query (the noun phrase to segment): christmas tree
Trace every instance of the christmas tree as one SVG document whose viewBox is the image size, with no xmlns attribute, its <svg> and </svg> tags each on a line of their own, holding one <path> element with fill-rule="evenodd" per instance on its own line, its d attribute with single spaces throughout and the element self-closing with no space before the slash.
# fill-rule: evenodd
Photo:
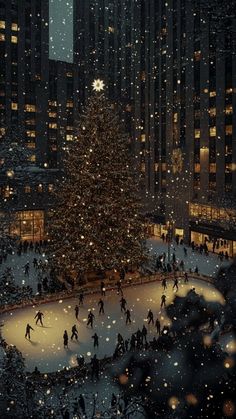
<svg viewBox="0 0 236 419">
<path fill-rule="evenodd" d="M 81 117 L 77 136 L 72 145 L 65 153 L 63 178 L 59 181 L 56 187 L 56 205 L 52 213 L 49 232 L 50 244 L 50 260 L 54 268 L 58 268 L 60 273 L 71 276 L 71 271 L 77 274 L 99 271 L 107 271 L 111 269 L 121 269 L 126 265 L 138 266 L 145 260 L 145 232 L 144 225 L 140 212 L 140 204 L 138 196 L 138 185 L 133 172 L 127 137 L 124 133 L 118 115 L 103 93 L 97 91 L 89 100 Z"/>
</svg>

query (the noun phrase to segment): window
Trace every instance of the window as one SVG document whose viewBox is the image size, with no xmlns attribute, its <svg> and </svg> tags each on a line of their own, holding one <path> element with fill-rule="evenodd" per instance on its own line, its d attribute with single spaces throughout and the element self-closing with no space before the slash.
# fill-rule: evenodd
<svg viewBox="0 0 236 419">
<path fill-rule="evenodd" d="M 108 27 L 108 32 L 110 33 L 114 33 L 115 32 L 115 28 L 111 26 Z"/>
<path fill-rule="evenodd" d="M 215 117 L 216 115 L 216 108 L 211 108 L 210 107 L 209 112 L 210 117 Z"/>
<path fill-rule="evenodd" d="M 200 61 L 201 59 L 201 50 L 196 51 L 194 53 L 194 57 L 195 61 Z"/>
<path fill-rule="evenodd" d="M 210 97 L 216 97 L 216 91 L 211 91 L 210 93 Z"/>
<path fill-rule="evenodd" d="M 225 130 L 226 135 L 232 135 L 233 129 L 232 125 L 226 125 Z"/>
<path fill-rule="evenodd" d="M 43 191 L 43 185 L 41 184 L 39 184 L 37 188 L 37 191 L 40 193 L 44 192 Z"/>
<path fill-rule="evenodd" d="M 28 159 L 28 161 L 32 162 L 36 162 L 36 155 L 31 155 Z"/>
<path fill-rule="evenodd" d="M 57 123 L 49 123 L 49 128 L 52 129 L 57 129 Z"/>
<path fill-rule="evenodd" d="M 227 105 L 225 111 L 226 115 L 232 115 L 233 113 L 233 109 L 232 105 Z"/>
<path fill-rule="evenodd" d="M 24 187 L 24 192 L 26 193 L 30 193 L 31 191 L 31 187 L 27 185 L 27 186 Z"/>
<path fill-rule="evenodd" d="M 144 173 L 145 173 L 145 163 L 141 163 L 141 172 Z"/>
<path fill-rule="evenodd" d="M 199 163 L 195 163 L 194 168 L 194 172 L 196 173 L 200 173 L 200 164 Z"/>
<path fill-rule="evenodd" d="M 11 35 L 11 42 L 17 44 L 18 42 L 18 37 L 13 35 L 12 37 Z"/>
<path fill-rule="evenodd" d="M 35 119 L 28 119 L 30 120 L 26 120 L 25 123 L 27 125 L 35 125 L 36 121 L 35 123 Z"/>
<path fill-rule="evenodd" d="M 69 130 L 73 131 L 73 126 L 66 126 L 66 130 L 69 131 L 67 130 L 71 131 Z"/>
<path fill-rule="evenodd" d="M 68 134 L 66 136 L 66 141 L 73 141 L 74 137 L 72 136 L 74 135 Z"/>
<path fill-rule="evenodd" d="M 18 108 L 18 103 L 12 102 L 11 105 L 11 109 L 13 110 L 17 110 Z"/>
<path fill-rule="evenodd" d="M 141 136 L 141 142 L 145 142 L 146 140 L 146 136 L 147 135 L 143 134 Z"/>
<path fill-rule="evenodd" d="M 216 173 L 216 163 L 210 163 L 209 168 L 209 172 L 212 173 Z"/>
<path fill-rule="evenodd" d="M 231 88 L 227 88 L 226 90 L 226 94 L 231 94 L 233 91 L 233 89 Z"/>
<path fill-rule="evenodd" d="M 5 40 L 5 35 L 1 33 L 0 34 L 0 42 L 6 41 Z"/>
<path fill-rule="evenodd" d="M 57 117 L 57 113 L 55 112 L 49 112 L 49 117 L 52 118 L 56 118 Z"/>
<path fill-rule="evenodd" d="M 27 130 L 26 133 L 27 137 L 32 137 L 32 138 L 36 137 L 36 132 L 33 130 Z"/>
<path fill-rule="evenodd" d="M 158 172 L 159 168 L 159 164 L 157 163 L 155 163 L 154 168 L 155 172 Z"/>
<path fill-rule="evenodd" d="M 215 137 L 216 135 L 216 126 L 212 127 L 211 126 L 209 132 L 210 136 L 211 137 Z"/>
<path fill-rule="evenodd" d="M 52 106 L 57 106 L 57 101 L 49 101 L 49 105 Z"/>
<path fill-rule="evenodd" d="M 5 21 L 0 20 L 0 29 L 5 29 Z"/>
<path fill-rule="evenodd" d="M 48 187 L 48 192 L 52 192 L 53 190 L 53 184 L 49 184 Z"/>
<path fill-rule="evenodd" d="M 67 77 L 73 77 L 73 73 L 68 71 L 66 74 Z"/>
<path fill-rule="evenodd" d="M 174 123 L 178 123 L 178 113 L 176 113 L 178 112 L 174 113 L 173 117 L 173 121 Z"/>
<path fill-rule="evenodd" d="M 18 31 L 18 24 L 16 23 L 12 23 L 11 27 L 12 31 Z"/>
<path fill-rule="evenodd" d="M 194 135 L 196 139 L 200 138 L 200 129 L 195 129 L 195 134 Z"/>
<path fill-rule="evenodd" d="M 66 106 L 68 108 L 73 108 L 73 101 L 67 101 Z"/>
<path fill-rule="evenodd" d="M 25 107 L 25 111 L 28 112 L 36 112 L 36 106 L 32 104 L 26 104 Z"/>
<path fill-rule="evenodd" d="M 29 142 L 26 144 L 27 148 L 31 149 L 35 149 L 36 148 L 36 144 L 33 142 Z"/>
</svg>

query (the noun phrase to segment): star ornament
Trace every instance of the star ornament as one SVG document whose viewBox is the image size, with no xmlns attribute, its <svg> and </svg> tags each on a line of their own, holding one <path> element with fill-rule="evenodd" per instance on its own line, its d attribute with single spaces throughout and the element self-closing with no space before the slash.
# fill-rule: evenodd
<svg viewBox="0 0 236 419">
<path fill-rule="evenodd" d="M 92 86 L 94 91 L 99 92 L 103 91 L 105 86 L 104 81 L 100 79 L 97 79 L 93 81 Z"/>
</svg>

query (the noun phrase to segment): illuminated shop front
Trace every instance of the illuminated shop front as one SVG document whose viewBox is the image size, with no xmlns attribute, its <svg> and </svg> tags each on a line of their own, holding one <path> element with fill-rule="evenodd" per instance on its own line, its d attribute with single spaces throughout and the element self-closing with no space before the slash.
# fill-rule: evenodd
<svg viewBox="0 0 236 419">
<path fill-rule="evenodd" d="M 40 210 L 32 210 L 30 211 L 18 211 L 14 220 L 11 227 L 11 234 L 17 235 L 21 240 L 38 241 L 44 239 L 44 228 L 45 226 L 44 211 Z"/>
</svg>

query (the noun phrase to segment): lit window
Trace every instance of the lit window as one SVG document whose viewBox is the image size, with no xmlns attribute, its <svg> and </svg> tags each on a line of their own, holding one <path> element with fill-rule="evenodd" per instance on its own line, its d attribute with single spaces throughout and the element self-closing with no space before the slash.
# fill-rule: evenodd
<svg viewBox="0 0 236 419">
<path fill-rule="evenodd" d="M 52 192 L 53 190 L 53 184 L 49 184 L 48 187 L 48 192 Z"/>
<path fill-rule="evenodd" d="M 55 112 L 49 112 L 49 117 L 52 118 L 56 118 L 57 117 L 57 113 Z"/>
<path fill-rule="evenodd" d="M 145 173 L 145 163 L 141 163 L 141 172 L 144 173 Z"/>
<path fill-rule="evenodd" d="M 27 130 L 26 133 L 27 137 L 32 137 L 32 138 L 36 137 L 36 132 L 33 130 Z"/>
<path fill-rule="evenodd" d="M 5 128 L 0 128 L 0 136 L 1 138 L 4 134 L 5 136 L 6 130 Z"/>
<path fill-rule="evenodd" d="M 233 109 L 232 105 L 227 105 L 225 111 L 226 115 L 232 115 L 233 113 Z"/>
<path fill-rule="evenodd" d="M 200 110 L 198 109 L 196 110 L 195 111 L 195 119 L 199 119 L 200 117 Z"/>
<path fill-rule="evenodd" d="M 0 29 L 5 29 L 5 21 L 0 20 Z"/>
<path fill-rule="evenodd" d="M 13 35 L 12 37 L 11 35 L 11 42 L 17 44 L 18 42 L 18 37 Z"/>
<path fill-rule="evenodd" d="M 178 112 L 174 113 L 173 118 L 174 123 L 177 123 L 178 121 L 178 113 L 176 113 Z"/>
<path fill-rule="evenodd" d="M 35 119 L 28 119 L 30 120 L 26 120 L 25 123 L 27 125 L 35 125 L 36 121 L 35 123 Z"/>
<path fill-rule="evenodd" d="M 25 107 L 25 111 L 28 112 L 36 112 L 36 106 L 32 104 L 26 104 Z"/>
<path fill-rule="evenodd" d="M 158 172 L 159 168 L 159 164 L 157 163 L 155 163 L 154 168 L 155 172 Z"/>
<path fill-rule="evenodd" d="M 166 163 L 162 163 L 162 171 L 166 171 Z"/>
<path fill-rule="evenodd" d="M 28 161 L 32 162 L 36 162 L 36 155 L 31 155 L 28 159 Z"/>
<path fill-rule="evenodd" d="M 67 100 L 66 107 L 69 108 L 73 108 L 74 104 L 73 106 L 73 101 L 69 100 L 68 102 Z"/>
<path fill-rule="evenodd" d="M 231 88 L 227 88 L 226 90 L 226 94 L 231 94 L 233 91 L 233 89 Z"/>
<path fill-rule="evenodd" d="M 36 144 L 33 142 L 29 142 L 26 144 L 27 148 L 31 149 L 35 149 L 36 148 Z"/>
<path fill-rule="evenodd" d="M 215 137 L 216 135 L 216 127 L 214 126 L 215 127 L 210 127 L 209 133 L 210 135 L 210 137 Z"/>
<path fill-rule="evenodd" d="M 199 50 L 194 52 L 194 57 L 195 61 L 200 61 L 201 57 L 201 51 Z"/>
<path fill-rule="evenodd" d="M 26 193 L 30 193 L 31 191 L 31 187 L 27 185 L 27 186 L 24 187 L 24 192 Z"/>
<path fill-rule="evenodd" d="M 110 26 L 108 28 L 108 32 L 110 33 L 114 33 L 115 31 L 114 27 Z"/>
<path fill-rule="evenodd" d="M 216 91 L 211 91 L 210 93 L 210 97 L 216 97 Z"/>
<path fill-rule="evenodd" d="M 71 72 L 67 72 L 66 75 L 68 77 L 73 77 L 73 73 Z"/>
<path fill-rule="evenodd" d="M 194 172 L 196 173 L 200 173 L 200 164 L 199 163 L 195 163 L 194 168 Z"/>
<path fill-rule="evenodd" d="M 73 141 L 74 137 L 72 136 L 74 135 L 68 134 L 66 136 L 66 141 Z"/>
<path fill-rule="evenodd" d="M 233 129 L 232 125 L 226 125 L 225 130 L 226 135 L 232 135 L 233 131 Z"/>
<path fill-rule="evenodd" d="M 49 101 L 49 105 L 52 106 L 57 106 L 57 101 Z"/>
<path fill-rule="evenodd" d="M 18 24 L 16 23 L 12 23 L 11 27 L 12 31 L 18 31 Z"/>
<path fill-rule="evenodd" d="M 72 132 L 74 128 L 72 127 L 74 126 L 67 126 L 66 129 L 68 131 L 72 130 Z"/>
<path fill-rule="evenodd" d="M 1 33 L 0 34 L 0 42 L 3 41 L 1 42 L 5 41 L 5 35 Z"/>
<path fill-rule="evenodd" d="M 57 123 L 49 123 L 49 128 L 52 129 L 57 129 Z"/>
<path fill-rule="evenodd" d="M 11 105 L 11 109 L 13 110 L 17 110 L 18 108 L 18 103 L 12 102 Z"/>
<path fill-rule="evenodd" d="M 145 142 L 146 140 L 146 136 L 147 135 L 143 134 L 141 136 L 141 142 Z"/>
<path fill-rule="evenodd" d="M 210 163 L 209 168 L 210 173 L 216 173 L 216 163 Z"/>
<path fill-rule="evenodd" d="M 196 139 L 200 138 L 200 129 L 195 129 L 195 134 L 194 135 Z"/>
<path fill-rule="evenodd" d="M 209 112 L 210 117 L 215 117 L 216 115 L 216 108 L 211 108 L 210 107 Z"/>
<path fill-rule="evenodd" d="M 142 71 L 141 74 L 141 81 L 145 81 L 146 79 L 146 75 L 145 71 Z"/>
<path fill-rule="evenodd" d="M 43 191 L 43 185 L 41 184 L 39 184 L 37 188 L 37 191 L 40 193 L 44 192 Z"/>
</svg>

